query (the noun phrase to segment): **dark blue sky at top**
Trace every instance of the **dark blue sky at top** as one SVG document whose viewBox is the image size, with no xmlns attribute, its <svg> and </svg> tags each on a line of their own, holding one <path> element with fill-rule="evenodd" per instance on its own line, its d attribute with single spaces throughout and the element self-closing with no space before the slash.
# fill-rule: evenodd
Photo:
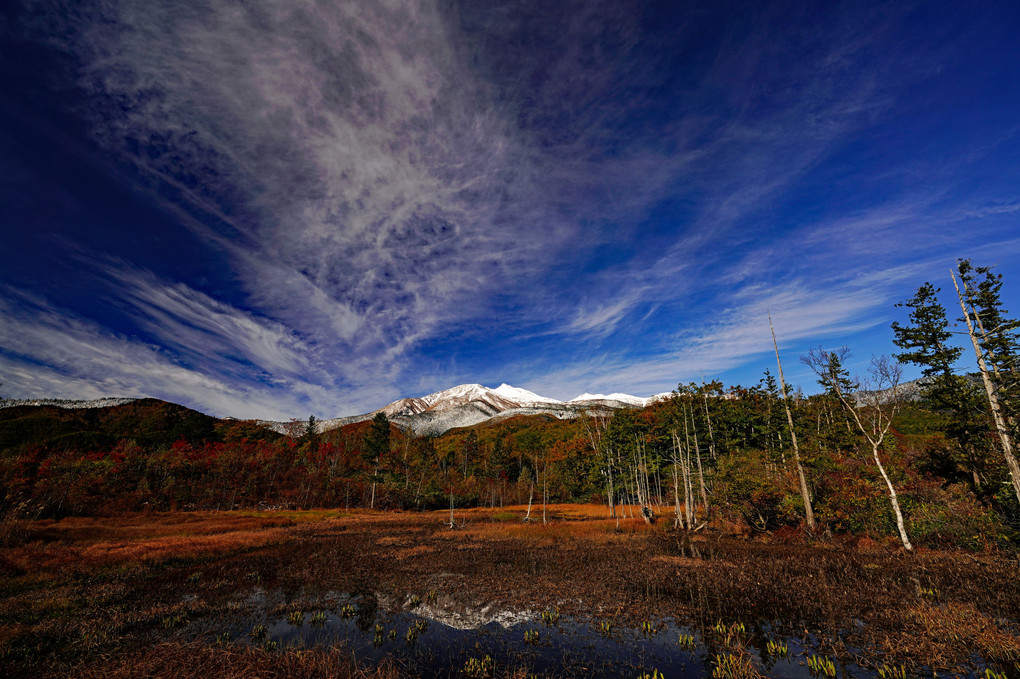
<svg viewBox="0 0 1020 679">
<path fill-rule="evenodd" d="M 795 359 L 812 346 L 851 345 L 861 370 L 871 355 L 893 352 L 889 323 L 905 316 L 895 305 L 927 279 L 951 290 L 947 269 L 961 256 L 1004 273 L 1007 307 L 1020 312 L 1020 7 L 1017 3 L 509 2 L 114 2 L 14 3 L 0 11 L 0 393 L 8 397 L 158 396 L 219 415 L 275 418 L 348 415 L 464 382 L 509 383 L 564 400 L 584 391 L 656 393 L 701 377 L 751 385 L 774 364 L 765 309 L 773 313 L 789 380 L 812 392 L 814 383 Z"/>
</svg>

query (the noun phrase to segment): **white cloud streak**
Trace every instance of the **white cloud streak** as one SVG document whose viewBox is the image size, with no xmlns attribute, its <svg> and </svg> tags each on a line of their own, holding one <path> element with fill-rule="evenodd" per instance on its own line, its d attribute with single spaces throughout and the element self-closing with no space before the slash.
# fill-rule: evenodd
<svg viewBox="0 0 1020 679">
<path fill-rule="evenodd" d="M 299 394 L 279 394 L 270 396 L 249 384 L 230 383 L 205 371 L 192 368 L 158 345 L 110 332 L 93 322 L 77 318 L 65 309 L 55 308 L 35 296 L 8 289 L 0 303 L 4 323 L 0 324 L 0 371 L 5 377 L 4 393 L 12 397 L 95 398 L 106 396 L 142 397 L 151 396 L 185 403 L 217 415 L 284 419 L 309 408 Z"/>
<path fill-rule="evenodd" d="M 183 395 L 231 413 L 242 400 L 270 412 L 344 414 L 372 409 L 423 379 L 450 379 L 418 353 L 424 342 L 479 326 L 522 339 L 559 336 L 591 345 L 575 365 L 526 382 L 534 390 L 566 398 L 581 391 L 663 390 L 680 375 L 725 370 L 761 353 L 763 307 L 770 304 L 790 340 L 859 330 L 875 323 L 869 313 L 890 300 L 864 282 L 889 273 L 892 248 L 909 249 L 939 206 L 939 193 L 908 196 L 846 216 L 794 227 L 769 223 L 769 209 L 844 142 L 892 109 L 899 85 L 939 67 L 930 54 L 889 51 L 891 30 L 907 10 L 833 9 L 818 21 L 790 21 L 786 8 L 761 7 L 746 33 L 727 33 L 679 91 L 670 120 L 621 130 L 650 105 L 647 92 L 668 82 L 656 64 L 641 63 L 640 19 L 610 4 L 483 9 L 426 1 L 344 2 L 199 0 L 178 5 L 110 0 L 97 3 L 39 3 L 36 32 L 74 56 L 87 101 L 83 111 L 99 144 L 153 181 L 145 187 L 203 238 L 226 252 L 246 297 L 228 305 L 215 294 L 118 264 L 101 267 L 140 330 L 173 354 L 72 317 L 63 325 L 53 308 L 5 309 L 29 336 L 63 343 L 31 352 L 15 334 L 6 335 L 8 353 L 46 365 L 37 378 L 58 389 L 61 375 L 85 391 L 105 385 L 102 371 L 111 370 L 122 394 L 143 388 Z M 701 331 L 667 333 L 637 350 L 612 344 L 619 332 L 639 330 L 654 307 Z M 639 228 L 665 198 L 684 204 L 672 234 L 660 224 L 646 243 Z M 1017 209 L 1015 196 L 969 212 L 969 217 L 1009 216 Z M 139 363 L 136 386 L 105 354 L 116 349 Z M 523 49 L 512 41 L 518 33 L 547 42 L 544 50 Z M 549 372 L 551 360 L 534 359 L 532 376 Z M 916 246 L 908 258 L 927 261 L 933 254 Z M 32 386 L 22 363 L 16 384 Z M 727 310 L 706 321 L 705 306 Z M 202 402 L 201 388 L 218 396 Z"/>
</svg>

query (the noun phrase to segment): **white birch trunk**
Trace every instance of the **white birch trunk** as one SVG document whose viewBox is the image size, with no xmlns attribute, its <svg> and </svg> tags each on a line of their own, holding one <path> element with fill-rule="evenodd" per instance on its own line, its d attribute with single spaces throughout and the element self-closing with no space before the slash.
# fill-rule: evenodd
<svg viewBox="0 0 1020 679">
<path fill-rule="evenodd" d="M 805 475 L 801 461 L 792 416 L 787 398 L 787 391 L 772 320 L 769 313 L 770 330 L 772 334 L 777 362 L 781 388 L 781 392 L 787 417 L 799 480 L 802 498 L 805 508 L 806 523 L 810 530 L 814 530 L 815 523 L 811 501 Z"/>
<path fill-rule="evenodd" d="M 993 417 L 995 427 L 1001 443 L 1015 493 L 1020 501 L 1020 468 L 1013 450 L 1012 438 L 1008 429 L 977 338 L 975 334 L 970 314 L 965 304 L 954 272 L 950 269 L 951 274 L 972 342 Z"/>
</svg>

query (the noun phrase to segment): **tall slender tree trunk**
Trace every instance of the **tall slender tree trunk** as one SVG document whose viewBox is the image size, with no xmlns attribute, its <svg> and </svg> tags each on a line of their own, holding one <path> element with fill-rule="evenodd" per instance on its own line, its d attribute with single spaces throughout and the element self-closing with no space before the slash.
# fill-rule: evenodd
<svg viewBox="0 0 1020 679">
<path fill-rule="evenodd" d="M 769 312 L 768 317 L 776 355 L 781 388 L 781 392 L 789 426 L 796 467 L 798 474 L 802 498 L 805 508 L 805 515 L 808 528 L 813 531 L 815 527 L 815 523 L 811 501 L 805 475 L 801 461 L 792 416 L 787 397 L 787 390 L 771 316 Z"/>
<path fill-rule="evenodd" d="M 953 280 L 975 352 L 997 433 L 999 437 L 1016 496 L 1020 501 L 1020 468 L 1013 450 L 1013 441 L 1005 421 L 1003 413 L 977 338 L 975 334 L 970 314 L 967 308 L 962 295 L 954 272 L 950 268 L 950 273 Z"/>
<path fill-rule="evenodd" d="M 703 405 L 707 424 L 710 446 L 710 453 L 712 461 L 716 460 L 716 449 L 712 425 L 708 407 L 708 396 L 704 389 L 704 382 L 702 379 L 702 387 Z"/>
<path fill-rule="evenodd" d="M 547 514 L 548 492 L 548 461 L 545 462 L 543 474 L 543 524 L 547 523 Z"/>
<path fill-rule="evenodd" d="M 679 440 L 676 431 L 671 431 L 673 442 L 673 481 L 676 521 L 677 525 L 686 528 L 680 500 L 679 457 Z"/>
<path fill-rule="evenodd" d="M 692 466 L 691 468 L 690 439 L 687 418 L 686 405 L 684 409 L 685 439 L 685 451 L 683 457 L 683 466 L 685 493 L 685 511 L 689 529 L 694 527 L 696 519 L 696 513 L 693 506 L 693 486 L 691 477 Z"/>
<path fill-rule="evenodd" d="M 694 426 L 693 413 L 693 408 L 691 415 L 692 421 L 692 429 L 694 433 L 694 447 L 699 479 L 700 490 L 706 517 L 707 519 L 709 505 L 700 454 L 700 449 L 698 443 L 696 429 Z"/>
<path fill-rule="evenodd" d="M 907 551 L 912 551 L 913 547 L 907 535 L 903 518 L 895 489 L 884 468 L 880 460 L 878 453 L 878 445 L 873 442 L 872 445 L 873 458 L 887 486 L 897 525 L 898 532 L 904 547 Z"/>
<path fill-rule="evenodd" d="M 449 528 L 452 529 L 456 526 L 454 518 L 454 497 L 453 490 L 451 484 L 450 497 L 450 513 Z"/>
</svg>

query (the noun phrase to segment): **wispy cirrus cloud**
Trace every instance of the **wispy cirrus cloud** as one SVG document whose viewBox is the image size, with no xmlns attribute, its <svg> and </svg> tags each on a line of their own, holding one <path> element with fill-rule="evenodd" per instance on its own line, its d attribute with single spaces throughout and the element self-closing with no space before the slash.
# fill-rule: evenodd
<svg viewBox="0 0 1020 679">
<path fill-rule="evenodd" d="M 5 379 L 5 389 L 28 395 L 34 394 L 54 398 L 98 398 L 106 396 L 145 397 L 150 396 L 189 403 L 208 412 L 245 418 L 286 419 L 308 408 L 308 400 L 327 396 L 325 390 L 298 389 L 290 395 L 268 395 L 252 383 L 219 375 L 204 366 L 190 366 L 186 360 L 156 344 L 111 332 L 94 322 L 77 317 L 66 309 L 55 307 L 34 295 L 7 288 L 0 305 L 4 321 L 0 326 L 0 369 Z"/>
<path fill-rule="evenodd" d="M 925 5 L 805 7 L 755 2 L 738 9 L 684 9 L 637 2 L 315 2 L 205 0 L 175 5 L 112 0 L 92 3 L 33 2 L 21 33 L 70 55 L 79 115 L 119 180 L 187 227 L 226 276 L 176 275 L 173 261 L 156 273 L 118 258 L 116 242 L 102 270 L 106 296 L 125 306 L 125 325 L 113 331 L 67 310 L 82 326 L 66 334 L 137 343 L 137 360 L 149 361 L 145 342 L 221 386 L 277 401 L 297 415 L 350 413 L 377 407 L 388 399 L 512 369 L 521 385 L 563 397 L 579 391 L 659 390 L 687 374 L 745 366 L 761 354 L 761 307 L 770 305 L 794 339 L 869 328 L 893 293 L 872 288 L 892 271 L 921 266 L 948 250 L 1001 239 L 1017 199 L 995 187 L 965 200 L 940 161 L 871 158 L 891 123 L 902 133 L 913 90 L 931 83 L 974 37 L 951 26 L 926 26 L 923 39 L 903 40 L 904 28 Z M 1010 143 L 1009 134 L 996 133 L 994 142 L 953 163 L 975 165 Z M 23 360 L 46 366 L 60 357 L 47 353 Z"/>
</svg>

